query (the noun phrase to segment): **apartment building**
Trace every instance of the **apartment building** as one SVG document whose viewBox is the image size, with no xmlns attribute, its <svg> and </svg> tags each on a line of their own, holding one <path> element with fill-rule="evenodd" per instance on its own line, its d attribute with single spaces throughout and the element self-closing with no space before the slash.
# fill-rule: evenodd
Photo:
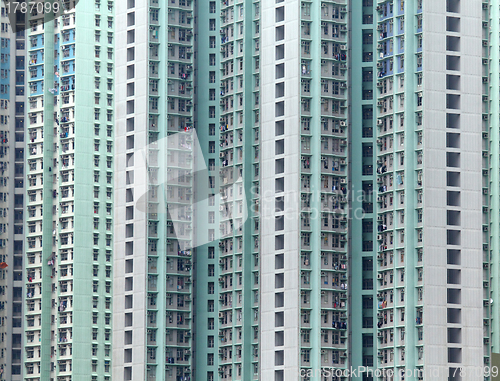
<svg viewBox="0 0 500 381">
<path fill-rule="evenodd" d="M 310 2 L 292 2 L 263 3 L 262 104 L 262 189 L 272 189 L 263 196 L 262 209 L 271 212 L 262 217 L 262 286 L 261 363 L 263 379 L 285 380 L 298 378 L 323 368 L 347 369 L 348 365 L 348 232 L 347 132 L 348 120 L 348 68 L 350 60 L 348 49 L 348 3 L 336 1 Z"/>
<path fill-rule="evenodd" d="M 352 49 L 353 53 L 351 102 L 352 108 L 351 141 L 352 211 L 363 210 L 363 216 L 352 220 L 351 265 L 352 325 L 362 329 L 352 330 L 351 363 L 355 366 L 370 366 L 395 373 L 394 377 L 387 376 L 373 377 L 382 380 L 425 379 L 436 376 L 440 379 L 461 379 L 459 370 L 470 375 L 473 369 L 489 365 L 490 346 L 489 241 L 487 217 L 489 201 L 488 192 L 488 78 L 489 36 L 489 18 L 496 14 L 489 2 L 451 0 L 441 2 L 417 1 L 366 1 L 352 13 Z M 355 198 L 357 189 L 363 193 L 363 197 Z"/>
<path fill-rule="evenodd" d="M 193 373 L 193 270 L 192 253 L 194 233 L 193 203 L 194 153 L 197 143 L 194 132 L 194 3 L 188 0 L 158 1 L 127 0 L 117 3 L 117 72 L 118 81 L 116 94 L 118 107 L 117 124 L 115 181 L 115 237 L 113 335 L 113 378 L 128 380 L 191 380 Z"/>
<path fill-rule="evenodd" d="M 52 20 L 41 14 L 31 13 L 28 19 L 27 48 L 26 59 L 28 63 L 26 169 L 26 218 L 24 336 L 24 380 L 69 380 L 74 379 L 111 380 L 113 237 L 114 140 L 115 54 L 114 50 L 115 6 L 113 1 L 80 2 L 76 5 L 73 1 L 63 3 L 66 11 Z"/>
<path fill-rule="evenodd" d="M 124 43 L 117 49 L 118 78 L 126 78 L 117 92 L 120 115 L 117 124 L 116 218 L 115 229 L 114 377 L 128 379 L 259 379 L 296 377 L 300 371 L 325 366 L 347 369 L 347 83 L 348 76 L 347 31 L 347 3 L 309 4 L 299 11 L 282 3 L 273 4 L 241 1 L 207 2 L 194 9 L 192 2 L 175 1 L 167 4 L 131 1 L 119 5 L 117 38 Z M 322 210 L 320 220 L 313 214 Z M 321 40 L 321 51 L 314 42 Z M 300 361 L 289 362 L 295 355 Z M 195 101 L 196 111 L 189 106 Z"/>
<path fill-rule="evenodd" d="M 23 369 L 22 365 L 23 289 L 24 278 L 23 273 L 23 217 L 25 185 L 24 176 L 25 167 L 24 160 L 24 144 L 25 134 L 24 125 L 25 101 L 24 97 L 25 85 L 25 45 L 24 16 L 14 20 L 19 32 L 13 33 L 6 10 L 2 6 L 0 15 L 1 25 L 0 69 L 1 73 L 0 86 L 0 167 L 1 171 L 0 184 L 0 260 L 3 264 L 0 274 L 0 371 L 4 379 L 21 380 Z"/>
</svg>

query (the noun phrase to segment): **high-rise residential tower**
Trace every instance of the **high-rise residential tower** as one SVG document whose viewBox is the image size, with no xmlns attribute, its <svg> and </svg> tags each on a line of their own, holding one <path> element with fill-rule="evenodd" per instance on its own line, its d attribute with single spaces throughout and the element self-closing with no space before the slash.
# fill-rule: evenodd
<svg viewBox="0 0 500 381">
<path fill-rule="evenodd" d="M 190 0 L 157 1 L 128 0 L 117 3 L 117 78 L 121 78 L 117 88 L 117 150 L 115 210 L 114 317 L 113 379 L 122 380 L 190 380 L 193 373 L 193 271 L 192 254 L 194 230 L 193 207 L 194 153 L 197 142 L 194 135 L 194 2 Z"/>
<path fill-rule="evenodd" d="M 340 371 L 348 367 L 348 221 L 348 143 L 348 70 L 350 59 L 348 48 L 348 3 L 343 1 L 284 1 L 264 3 L 262 11 L 262 61 L 261 65 L 262 171 L 261 300 L 261 365 L 262 379 L 289 380 L 310 374 L 314 380 L 322 368 L 334 368 Z"/>
<path fill-rule="evenodd" d="M 119 5 L 118 39 L 123 43 L 117 51 L 119 78 L 125 78 L 118 93 L 119 121 L 116 207 L 115 242 L 117 256 L 115 262 L 114 377 L 131 379 L 147 377 L 165 379 L 258 379 L 289 379 L 310 368 L 332 367 L 347 368 L 347 289 L 347 149 L 348 11 L 346 2 L 303 3 L 295 2 L 262 3 L 242 1 L 211 1 L 195 6 L 189 1 L 174 1 L 167 4 L 130 1 Z M 186 245 L 196 250 L 182 250 L 183 242 L 193 240 Z M 192 93 L 192 68 L 197 91 Z M 193 270 L 190 257 L 196 252 Z M 193 100 L 198 108 L 191 112 Z M 193 10 L 198 17 L 193 25 Z M 192 221 L 193 236 L 188 235 Z M 194 184 L 188 173 L 193 170 Z M 184 214 L 174 214 L 186 207 Z"/>
<path fill-rule="evenodd" d="M 25 88 L 25 43 L 24 18 L 22 14 L 14 20 L 19 31 L 15 34 L 10 26 L 7 10 L 2 4 L 1 12 L 0 83 L 0 202 L 0 260 L 3 264 L 0 274 L 0 374 L 3 379 L 20 380 L 23 372 L 22 360 L 23 294 L 24 277 L 23 272 L 23 218 L 25 183 L 24 143 L 25 135 L 24 124 L 25 102 L 24 96 Z M 4 268 L 5 263 L 8 267 Z"/>
<path fill-rule="evenodd" d="M 487 105 L 488 61 L 488 2 L 451 0 L 442 1 L 363 1 L 363 7 L 352 8 L 352 62 L 351 68 L 351 153 L 352 209 L 364 211 L 363 217 L 352 219 L 351 242 L 351 302 L 352 320 L 351 343 L 351 362 L 354 367 L 372 365 L 377 369 L 395 372 L 395 376 L 373 377 L 380 380 L 427 379 L 471 379 L 473 370 L 489 366 L 489 256 L 488 223 L 482 213 L 488 211 L 488 167 L 488 109 Z M 362 191 L 362 197 L 356 197 L 358 189 Z"/>
<path fill-rule="evenodd" d="M 32 13 L 28 19 L 27 56 L 29 74 L 27 97 L 27 195 L 25 275 L 24 376 L 25 380 L 75 380 L 80 379 L 111 380 L 111 348 L 113 239 L 114 123 L 115 71 L 114 1 L 79 2 L 69 1 L 61 4 L 66 10 L 54 19 L 48 14 Z"/>
</svg>

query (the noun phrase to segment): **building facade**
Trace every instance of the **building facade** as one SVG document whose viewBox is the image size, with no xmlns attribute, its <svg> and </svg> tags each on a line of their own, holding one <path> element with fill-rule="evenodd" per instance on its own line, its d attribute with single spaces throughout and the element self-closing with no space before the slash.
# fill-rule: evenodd
<svg viewBox="0 0 500 381">
<path fill-rule="evenodd" d="M 0 184 L 0 221 L 0 261 L 9 266 L 0 270 L 0 336 L 0 373 L 4 379 L 20 380 L 23 372 L 22 360 L 23 294 L 24 273 L 23 268 L 23 214 L 25 199 L 25 179 L 24 147 L 25 131 L 24 121 L 25 105 L 25 45 L 24 16 L 15 20 L 18 30 L 17 34 L 12 30 L 6 10 L 3 6 L 1 11 L 0 104 L 0 167 L 1 171 Z"/>
<path fill-rule="evenodd" d="M 114 45 L 115 11 L 113 1 L 103 2 L 97 1 L 90 6 L 84 2 L 64 2 L 66 11 L 54 19 L 42 14 L 29 14 L 29 31 L 27 35 L 27 57 L 29 73 L 27 95 L 27 129 L 26 160 L 27 164 L 26 207 L 25 304 L 24 339 L 24 380 L 73 379 L 111 380 L 112 298 L 113 247 L 114 127 L 115 66 Z"/>
<path fill-rule="evenodd" d="M 488 135 L 484 76 L 489 16 L 487 3 L 451 1 L 437 4 L 424 1 L 376 2 L 365 0 L 360 7 L 334 0 L 318 2 L 278 2 L 212 1 L 194 6 L 190 1 L 169 4 L 166 8 L 133 2 L 123 6 L 122 41 L 127 39 L 126 88 L 119 92 L 127 115 L 121 121 L 123 161 L 116 180 L 128 182 L 133 167 L 146 169 L 124 189 L 123 226 L 116 225 L 116 235 L 134 231 L 122 241 L 134 249 L 116 251 L 131 254 L 138 244 L 149 248 L 157 236 L 145 236 L 152 223 L 161 243 L 176 223 L 168 208 L 177 209 L 178 182 L 179 170 L 195 170 L 194 186 L 192 250 L 194 287 L 185 287 L 178 255 L 181 246 L 175 238 L 173 255 L 166 246 L 128 275 L 126 255 L 114 274 L 116 283 L 133 277 L 134 291 L 120 285 L 126 301 L 142 292 L 146 302 L 157 290 L 168 298 L 129 312 L 117 304 L 120 314 L 134 316 L 132 328 L 121 327 L 122 315 L 116 315 L 117 330 L 134 338 L 124 352 L 118 345 L 113 352 L 125 361 L 115 364 L 117 373 L 125 369 L 125 378 L 146 371 L 153 377 L 212 379 L 348 379 L 319 370 L 371 367 L 387 372 L 380 377 L 365 372 L 358 379 L 403 380 L 411 369 L 419 380 L 435 368 L 444 379 L 462 367 L 471 370 L 489 361 L 489 291 L 488 228 L 483 225 L 488 210 L 486 154 L 480 149 Z M 200 149 L 193 143 L 194 166 L 176 166 L 177 155 L 159 147 L 167 177 L 158 183 L 167 185 L 159 224 L 149 219 L 154 203 L 141 196 L 157 188 L 148 180 L 155 171 L 145 160 L 137 161 L 137 151 L 147 146 L 141 156 L 151 160 L 151 142 L 165 137 L 173 147 L 191 122 L 182 111 L 192 115 Z M 182 79 L 185 47 L 194 49 L 195 92 L 185 96 L 197 104 L 193 114 L 182 107 Z M 178 310 L 183 298 L 177 295 L 176 318 L 170 319 L 171 275 L 179 293 L 186 292 L 194 307 Z M 173 259 L 178 271 L 160 276 L 141 267 L 152 261 L 167 268 Z M 165 56 L 157 95 L 154 67 L 157 47 Z M 136 313 L 140 322 L 153 314 L 155 323 L 144 332 L 136 329 Z M 149 41 L 130 38 L 132 29 L 148 27 Z M 169 34 L 156 44 L 156 20 L 167 26 Z M 196 322 L 184 326 L 179 310 Z M 139 56 L 129 53 L 140 46 L 149 51 Z M 137 214 L 126 213 L 141 198 Z M 195 11 L 195 24 L 182 15 Z M 187 347 L 196 354 L 193 359 L 186 357 Z M 475 25 L 466 34 L 460 25 Z M 486 307 L 484 320 L 476 313 Z M 183 38 L 195 32 L 195 41 Z M 157 338 L 163 330 L 166 343 Z M 185 339 L 185 331 L 196 338 Z"/>
<path fill-rule="evenodd" d="M 122 42 L 117 48 L 117 76 L 124 79 L 117 86 L 117 164 L 115 174 L 116 182 L 114 288 L 114 320 L 113 378 L 127 380 L 190 380 L 193 373 L 193 265 L 192 254 L 194 231 L 193 205 L 194 153 L 197 142 L 194 135 L 194 3 L 188 0 L 160 1 L 137 1 L 129 0 L 117 3 L 117 39 Z"/>
<path fill-rule="evenodd" d="M 345 0 L 257 1 L 132 0 L 95 2 L 82 2 L 54 20 L 30 14 L 25 58 L 29 72 L 27 98 L 23 100 L 22 59 L 16 60 L 16 88 L 4 92 L 7 116 L 6 138 L 17 142 L 4 151 L 10 181 L 2 180 L 5 225 L 0 236 L 10 266 L 1 273 L 6 322 L 4 369 L 30 380 L 229 380 L 376 380 L 473 379 L 464 375 L 490 364 L 490 354 L 498 349 L 496 293 L 498 288 L 498 93 L 498 7 L 486 1 L 364 0 L 359 4 Z M 20 33 L 1 45 L 15 54 L 11 43 L 24 50 Z M 15 227 L 26 199 L 24 231 Z M 351 368 L 370 367 L 379 371 L 348 375 Z M 22 143 L 23 115 L 27 121 L 27 144 Z M 20 181 L 26 159 L 25 192 Z M 16 314 L 22 308 L 23 322 Z"/>
<path fill-rule="evenodd" d="M 425 379 L 468 379 L 460 376 L 489 365 L 490 319 L 489 271 L 487 214 L 488 208 L 488 109 L 487 105 L 488 21 L 488 2 L 447 1 L 439 3 L 424 1 L 367 2 L 352 12 L 352 42 L 353 58 L 359 64 L 351 66 L 352 89 L 351 160 L 353 210 L 361 208 L 365 213 L 362 219 L 352 219 L 352 316 L 360 330 L 352 330 L 352 363 L 354 367 L 372 365 L 378 369 L 395 372 L 394 377 L 373 377 L 382 380 Z M 356 189 L 362 189 L 363 197 L 355 199 Z"/>
</svg>

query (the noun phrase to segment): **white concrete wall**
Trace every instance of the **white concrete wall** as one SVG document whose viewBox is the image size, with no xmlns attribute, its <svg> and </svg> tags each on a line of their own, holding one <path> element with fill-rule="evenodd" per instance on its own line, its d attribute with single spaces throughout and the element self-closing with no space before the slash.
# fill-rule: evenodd
<svg viewBox="0 0 500 381">
<path fill-rule="evenodd" d="M 482 6 L 479 0 L 461 1 L 461 13 L 448 15 L 461 18 L 461 33 L 446 32 L 446 1 L 426 0 L 424 4 L 424 43 L 423 47 L 424 67 L 423 85 L 424 101 L 424 292 L 424 348 L 425 366 L 427 370 L 438 366 L 465 367 L 467 374 L 483 366 L 482 319 L 483 296 L 482 287 L 482 158 L 481 154 L 482 124 L 482 82 L 481 78 L 482 36 Z M 452 189 L 461 192 L 461 207 L 447 207 L 446 164 L 446 152 L 460 152 L 460 168 L 447 168 L 460 171 L 460 187 Z M 461 226 L 452 228 L 461 230 L 461 246 L 446 246 L 446 210 L 461 210 Z M 461 305 L 447 305 L 447 268 L 461 268 Z M 446 129 L 446 93 L 461 95 L 461 110 L 448 110 L 461 113 L 460 129 Z M 447 327 L 462 328 L 462 344 L 447 344 Z M 448 362 L 447 347 L 462 347 L 462 363 L 444 365 Z M 461 76 L 461 91 L 446 90 L 446 73 Z M 461 324 L 447 324 L 447 307 L 462 308 Z M 446 52 L 446 34 L 460 37 L 461 52 Z M 447 265 L 447 248 L 461 249 L 461 266 Z M 446 71 L 446 54 L 461 56 L 460 71 Z M 446 148 L 446 132 L 460 133 L 460 149 Z M 448 376 L 446 368 L 442 368 L 439 379 L 444 379 Z M 464 380 L 480 380 L 476 377 L 465 377 Z"/>
<path fill-rule="evenodd" d="M 145 380 L 146 344 L 146 309 L 147 295 L 146 288 L 147 264 L 147 215 L 140 209 L 136 207 L 137 200 L 147 192 L 147 169 L 143 166 L 145 162 L 135 155 L 134 165 L 126 168 L 126 154 L 134 151 L 126 149 L 126 135 L 134 134 L 135 152 L 145 149 L 148 137 L 147 126 L 148 94 L 148 43 L 149 29 L 148 24 L 149 10 L 147 1 L 135 0 L 135 8 L 127 9 L 127 1 L 116 2 L 116 91 L 115 96 L 116 107 L 115 178 L 114 230 L 113 307 L 113 380 L 124 380 L 124 367 L 132 366 L 132 380 Z M 133 259 L 133 287 L 133 291 L 125 292 L 125 277 L 132 274 L 125 274 L 125 259 Z M 134 202 L 126 202 L 126 170 L 134 171 L 134 182 L 133 186 Z M 125 239 L 125 225 L 134 221 L 134 239 Z M 135 99 L 135 114 L 126 115 L 126 101 Z M 135 130 L 127 134 L 126 117 L 135 117 Z M 134 254 L 129 256 L 125 256 L 125 241 L 132 241 L 134 245 Z M 127 63 L 127 47 L 135 46 L 135 60 Z M 127 80 L 127 65 L 135 64 L 135 79 Z M 133 326 L 125 328 L 125 312 L 133 312 Z M 133 330 L 132 345 L 124 345 L 125 330 Z M 132 348 L 132 363 L 124 363 L 124 348 Z M 127 45 L 127 30 L 135 29 L 135 43 Z M 125 311 L 125 295 L 133 295 L 133 308 Z M 128 12 L 135 12 L 135 26 L 127 27 L 127 16 Z M 135 95 L 127 98 L 127 85 L 130 81 L 135 83 Z M 126 206 L 133 206 L 135 219 L 126 221 Z"/>
<path fill-rule="evenodd" d="M 297 216 L 300 205 L 300 64 L 300 1 L 288 0 L 277 4 L 273 1 L 262 1 L 261 21 L 262 25 L 262 68 L 261 72 L 262 138 L 262 211 L 268 214 L 262 216 L 261 254 L 262 258 L 261 271 L 262 276 L 261 291 L 261 374 L 262 380 L 274 380 L 274 369 L 284 369 L 284 380 L 297 379 L 299 372 L 299 322 L 300 316 L 299 301 L 300 251 L 300 221 Z M 295 218 L 290 214 L 285 217 L 285 236 L 284 251 L 275 251 L 275 177 L 275 159 L 285 157 L 285 193 L 285 210 L 295 211 Z M 284 135 L 275 137 L 275 121 L 284 118 L 275 118 L 275 85 L 279 82 L 285 82 L 285 96 L 278 99 L 285 102 Z M 285 285 L 284 289 L 275 290 L 275 274 L 283 270 L 275 270 L 275 253 L 284 252 L 284 276 Z M 275 332 L 283 329 L 275 327 L 275 313 L 279 311 L 284 311 L 284 347 L 275 347 Z M 275 43 L 275 28 L 279 25 L 285 25 L 285 41 Z M 277 63 L 285 63 L 285 79 L 275 80 L 275 67 Z M 285 22 L 275 23 L 275 8 L 285 5 Z M 285 291 L 284 308 L 275 308 L 275 292 Z M 275 46 L 285 43 L 285 59 L 275 61 Z M 275 141 L 285 138 L 285 155 L 275 155 Z M 284 350 L 284 366 L 275 366 L 275 350 Z"/>
</svg>

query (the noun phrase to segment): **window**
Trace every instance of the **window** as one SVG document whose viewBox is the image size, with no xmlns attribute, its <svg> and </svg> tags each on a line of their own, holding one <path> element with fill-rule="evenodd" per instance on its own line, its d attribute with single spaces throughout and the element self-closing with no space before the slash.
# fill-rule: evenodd
<svg viewBox="0 0 500 381">
<path fill-rule="evenodd" d="M 213 353 L 209 353 L 207 356 L 207 365 L 209 366 L 213 366 L 214 364 L 214 355 Z"/>
</svg>

